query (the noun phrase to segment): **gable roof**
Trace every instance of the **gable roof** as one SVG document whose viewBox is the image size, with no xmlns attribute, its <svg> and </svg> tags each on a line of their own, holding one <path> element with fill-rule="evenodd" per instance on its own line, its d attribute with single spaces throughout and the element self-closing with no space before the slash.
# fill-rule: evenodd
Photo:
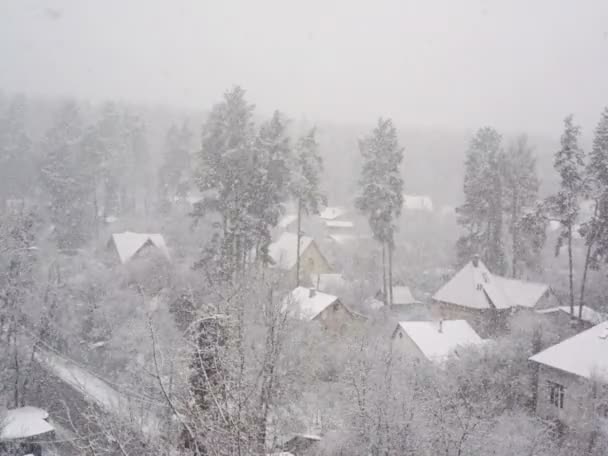
<svg viewBox="0 0 608 456">
<path fill-rule="evenodd" d="M 599 324 L 544 350 L 529 358 L 532 361 L 582 377 L 590 379 L 594 376 L 603 381 L 608 382 L 608 321 Z"/>
<path fill-rule="evenodd" d="M 342 274 L 338 273 L 325 273 L 323 274 L 311 274 L 310 278 L 311 282 L 316 289 L 320 291 L 325 291 L 332 288 L 341 288 L 346 287 L 347 283 Z"/>
<path fill-rule="evenodd" d="M 141 398 L 120 393 L 115 388 L 92 372 L 78 365 L 72 360 L 46 350 L 39 350 L 34 355 L 37 362 L 56 377 L 89 400 L 95 403 L 105 411 L 119 416 L 132 413 L 141 409 L 139 405 L 133 408 L 129 407 L 132 399 L 137 402 L 141 402 Z M 147 414 L 140 416 L 143 431 L 147 433 L 158 431 L 160 423 L 157 417 L 150 412 L 140 412 Z"/>
<path fill-rule="evenodd" d="M 144 247 L 148 245 L 152 245 L 158 248 L 167 259 L 170 259 L 169 252 L 162 234 L 140 233 L 127 231 L 122 233 L 116 233 L 112 234 L 112 240 L 120 259 L 123 264 L 130 260 Z"/>
<path fill-rule="evenodd" d="M 30 406 L 24 407 L 6 410 L 0 417 L 0 441 L 7 440 L 22 439 L 48 433 L 54 431 L 53 425 L 46 421 L 49 417 L 48 412 L 39 408 Z"/>
<path fill-rule="evenodd" d="M 302 320 L 312 320 L 316 317 L 328 307 L 337 301 L 339 297 L 303 287 L 298 287 L 285 297 L 283 304 L 284 311 L 294 318 Z"/>
<path fill-rule="evenodd" d="M 393 286 L 392 290 L 393 294 L 393 304 L 397 305 L 401 305 L 414 304 L 419 302 L 413 296 L 408 286 Z"/>
<path fill-rule="evenodd" d="M 398 327 L 404 331 L 416 345 L 425 357 L 433 362 L 442 362 L 459 347 L 481 345 L 483 341 L 466 320 L 445 320 L 443 321 L 403 321 L 399 322 Z"/>
<path fill-rule="evenodd" d="M 403 194 L 403 209 L 410 210 L 418 210 L 433 211 L 433 204 L 432 200 L 429 196 L 423 195 L 411 195 Z"/>
<path fill-rule="evenodd" d="M 593 309 L 587 306 L 583 306 L 581 320 L 595 325 L 600 323 L 606 320 L 605 316 Z M 568 315 L 570 314 L 570 310 L 569 306 L 559 306 L 535 311 L 540 314 L 548 314 L 553 313 L 562 312 Z M 578 305 L 575 309 L 575 316 L 578 317 Z"/>
<path fill-rule="evenodd" d="M 274 242 L 269 245 L 268 253 L 270 257 L 274 262 L 274 266 L 280 269 L 289 270 L 295 266 L 297 262 L 297 234 L 293 233 L 285 232 Z M 300 257 L 304 252 L 314 241 L 311 237 L 305 236 L 300 236 Z"/>
<path fill-rule="evenodd" d="M 331 228 L 347 228 L 349 229 L 354 227 L 354 225 L 352 221 L 327 220 L 325 222 L 326 227 Z"/>
<path fill-rule="evenodd" d="M 327 207 L 322 210 L 319 215 L 321 219 L 326 220 L 333 220 L 346 214 L 349 211 L 345 208 L 336 206 L 334 207 Z"/>
<path fill-rule="evenodd" d="M 490 308 L 503 309 L 514 307 L 534 307 L 542 296 L 549 290 L 548 286 L 544 284 L 506 278 L 493 275 L 486 267 L 480 259 L 475 266 L 471 260 L 432 296 L 434 300 L 476 309 L 486 309 Z"/>
</svg>

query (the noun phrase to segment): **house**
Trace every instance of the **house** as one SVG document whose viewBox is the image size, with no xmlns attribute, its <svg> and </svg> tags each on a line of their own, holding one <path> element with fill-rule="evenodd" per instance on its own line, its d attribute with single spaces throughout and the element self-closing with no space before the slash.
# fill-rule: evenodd
<svg viewBox="0 0 608 456">
<path fill-rule="evenodd" d="M 296 283 L 296 269 L 298 257 L 297 252 L 297 236 L 295 233 L 283 232 L 278 239 L 269 246 L 268 253 L 273 262 L 272 267 L 285 273 L 289 283 Z M 317 244 L 311 237 L 305 236 L 300 236 L 300 278 L 305 281 L 308 281 L 312 274 L 324 274 L 333 272 L 327 260 L 321 252 Z"/>
<path fill-rule="evenodd" d="M 339 290 L 346 287 L 347 283 L 342 274 L 338 273 L 329 273 L 325 274 L 312 274 L 310 278 L 311 284 L 319 291 L 326 292 L 334 290 Z"/>
<path fill-rule="evenodd" d="M 429 361 L 436 364 L 441 364 L 453 355 L 458 355 L 458 350 L 465 347 L 479 346 L 485 343 L 469 324 L 464 320 L 441 320 L 437 321 L 400 321 L 392 334 L 393 347 L 411 359 Z"/>
<path fill-rule="evenodd" d="M 157 435 L 161 425 L 158 418 L 162 406 L 149 400 L 143 400 L 140 396 L 120 391 L 116 387 L 87 368 L 60 354 L 45 350 L 40 350 L 35 353 L 34 358 L 43 374 L 36 390 L 42 404 L 49 412 L 60 427 L 79 434 L 88 434 L 93 428 L 102 426 L 105 416 L 121 417 L 137 424 L 144 434 Z M 91 416 L 95 416 L 95 420 L 91 420 Z"/>
<path fill-rule="evenodd" d="M 295 435 L 283 444 L 283 450 L 289 454 L 296 456 L 308 454 L 314 454 L 315 450 L 319 445 L 322 439 L 321 436 L 312 434 L 299 434 Z"/>
<path fill-rule="evenodd" d="M 408 286 L 393 286 L 392 288 L 393 306 L 405 306 L 410 305 L 421 304 L 420 301 L 416 300 L 413 296 Z M 383 290 L 379 290 L 376 294 L 375 299 L 382 302 L 384 301 L 384 296 Z"/>
<path fill-rule="evenodd" d="M 569 306 L 559 306 L 550 308 L 536 310 L 536 313 L 545 316 L 559 326 L 567 326 L 571 324 L 572 320 Z M 581 319 L 583 326 L 587 328 L 607 320 L 606 316 L 587 306 L 583 306 L 582 310 Z M 579 307 L 575 305 L 574 310 L 574 315 L 576 319 L 578 319 Z"/>
<path fill-rule="evenodd" d="M 334 221 L 343 219 L 347 215 L 349 211 L 344 207 L 339 206 L 329 207 L 329 206 L 320 211 L 319 217 L 324 221 Z"/>
<path fill-rule="evenodd" d="M 580 425 L 603 422 L 608 433 L 608 321 L 594 326 L 532 356 L 530 360 L 538 366 L 536 412 L 543 418 L 557 420 L 566 425 Z"/>
<path fill-rule="evenodd" d="M 430 196 L 422 195 L 411 195 L 403 194 L 403 210 L 418 211 L 433 212 L 433 204 L 432 200 Z"/>
<path fill-rule="evenodd" d="M 453 319 L 466 319 L 481 335 L 486 336 L 506 331 L 507 317 L 515 311 L 526 309 L 530 310 L 543 308 L 558 307 L 559 303 L 549 286 L 545 284 L 506 278 L 492 274 L 477 256 L 459 271 L 433 295 L 433 312 L 436 318 Z"/>
<path fill-rule="evenodd" d="M 121 233 L 113 233 L 107 247 L 114 249 L 122 264 L 127 263 L 138 256 L 144 251 L 149 249 L 156 250 L 169 261 L 170 255 L 163 236 L 160 234 L 138 233 L 128 231 Z"/>
<path fill-rule="evenodd" d="M 285 298 L 283 302 L 284 311 L 293 318 L 305 321 L 319 321 L 324 328 L 336 331 L 342 330 L 350 323 L 364 319 L 364 317 L 353 311 L 343 304 L 337 296 L 332 295 L 318 291 L 313 288 L 297 287 L 289 294 Z"/>
<path fill-rule="evenodd" d="M 45 410 L 36 407 L 28 406 L 6 410 L 0 416 L 0 454 L 35 454 L 42 455 L 43 442 L 53 440 L 55 429 L 48 421 L 49 415 Z"/>
<path fill-rule="evenodd" d="M 280 219 L 277 225 L 279 229 L 284 231 L 288 231 L 292 229 L 296 229 L 297 222 L 297 218 L 298 218 L 296 214 L 287 214 Z"/>
</svg>

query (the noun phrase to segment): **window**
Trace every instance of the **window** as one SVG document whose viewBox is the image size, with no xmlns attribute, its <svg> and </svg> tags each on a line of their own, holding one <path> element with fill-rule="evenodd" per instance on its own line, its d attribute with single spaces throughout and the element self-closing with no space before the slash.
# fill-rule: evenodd
<svg viewBox="0 0 608 456">
<path fill-rule="evenodd" d="M 482 273 L 482 277 L 485 283 L 489 283 L 489 279 L 488 275 L 484 272 Z"/>
<path fill-rule="evenodd" d="M 482 291 L 483 289 L 483 285 L 480 283 L 478 283 L 476 287 L 477 291 Z"/>
<path fill-rule="evenodd" d="M 550 403 L 555 406 L 561 409 L 563 408 L 564 400 L 564 394 L 565 390 L 564 386 L 554 382 L 548 381 Z"/>
<path fill-rule="evenodd" d="M 402 339 L 403 338 L 403 334 L 401 332 L 397 333 L 399 334 L 399 338 Z"/>
</svg>

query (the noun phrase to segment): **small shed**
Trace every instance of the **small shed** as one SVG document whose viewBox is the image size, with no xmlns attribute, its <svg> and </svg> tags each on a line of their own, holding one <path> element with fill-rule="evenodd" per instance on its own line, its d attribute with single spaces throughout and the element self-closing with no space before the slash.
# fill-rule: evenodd
<svg viewBox="0 0 608 456">
<path fill-rule="evenodd" d="M 141 254 L 144 250 L 151 249 L 155 249 L 161 253 L 167 260 L 170 260 L 169 251 L 162 235 L 157 233 L 139 233 L 127 231 L 122 233 L 113 233 L 110 240 L 107 245 L 114 250 L 123 264 L 127 263 Z"/>
</svg>

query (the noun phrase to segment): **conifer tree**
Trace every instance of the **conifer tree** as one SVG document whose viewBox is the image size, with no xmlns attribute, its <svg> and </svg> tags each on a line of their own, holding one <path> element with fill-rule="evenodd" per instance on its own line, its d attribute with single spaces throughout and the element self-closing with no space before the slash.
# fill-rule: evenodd
<svg viewBox="0 0 608 456">
<path fill-rule="evenodd" d="M 403 148 L 399 145 L 396 130 L 391 120 L 380 118 L 376 127 L 371 134 L 359 142 L 359 148 L 364 161 L 360 180 L 361 192 L 355 201 L 356 207 L 368 217 L 368 222 L 375 240 L 381 243 L 383 254 L 383 287 L 385 304 L 392 305 L 392 259 L 394 247 L 394 235 L 396 228 L 395 221 L 400 216 L 403 203 L 403 180 L 400 174 L 400 166 L 403 160 Z M 386 256 L 388 256 L 388 291 L 386 281 Z"/>
<path fill-rule="evenodd" d="M 585 191 L 584 168 L 584 152 L 579 145 L 580 127 L 573 123 L 573 116 L 569 115 L 564 121 L 564 131 L 561 137 L 561 148 L 555 154 L 554 166 L 560 177 L 560 186 L 559 191 L 547 200 L 552 212 L 552 215 L 558 219 L 561 225 L 561 229 L 556 246 L 556 256 L 560 253 L 561 249 L 565 243 L 567 247 L 568 257 L 570 315 L 574 318 L 574 289 L 573 240 L 575 227 L 579 216 L 579 207 L 580 201 Z"/>
<path fill-rule="evenodd" d="M 530 255 L 536 256 L 536 250 L 529 248 L 540 238 L 530 239 L 525 235 L 534 234 L 528 229 L 534 225 L 532 218 L 533 214 L 540 215 L 534 209 L 538 194 L 539 182 L 536 172 L 536 159 L 525 135 L 520 135 L 508 148 L 505 155 L 504 178 L 504 206 L 507 217 L 512 251 L 511 266 L 511 274 L 515 279 L 521 274 L 521 266 L 530 262 Z"/>
<path fill-rule="evenodd" d="M 296 254 L 297 258 L 296 265 L 296 285 L 299 286 L 300 282 L 300 242 L 302 233 L 301 226 L 302 215 L 318 214 L 321 206 L 327 204 L 327 199 L 320 189 L 320 177 L 323 170 L 323 163 L 322 158 L 319 153 L 319 147 L 316 138 L 316 129 L 312 128 L 297 141 L 291 178 L 291 194 L 297 203 L 297 239 Z"/>
<path fill-rule="evenodd" d="M 587 247 L 580 290 L 578 315 L 579 321 L 582 317 L 582 309 L 584 304 L 585 288 L 589 268 L 597 269 L 600 263 L 608 261 L 608 107 L 603 110 L 599 123 L 596 128 L 592 148 L 586 170 L 587 185 L 585 187 L 586 196 L 593 202 L 593 213 L 592 218 L 581 225 L 580 231 L 584 238 Z"/>
<path fill-rule="evenodd" d="M 470 259 L 474 254 L 479 254 L 492 272 L 499 274 L 505 273 L 505 259 L 503 241 L 503 190 L 504 154 L 501 147 L 501 136 L 493 128 L 485 127 L 478 130 L 471 142 L 467 154 L 465 165 L 464 189 L 465 201 L 463 205 L 457 208 L 458 223 L 464 227 L 467 232 L 457 241 L 457 250 L 459 262 L 464 263 Z"/>
<path fill-rule="evenodd" d="M 245 261 L 247 240 L 246 195 L 251 173 L 252 149 L 255 136 L 252 116 L 254 107 L 245 100 L 245 90 L 237 86 L 225 93 L 223 101 L 213 107 L 203 127 L 202 148 L 199 154 L 199 164 L 197 171 L 196 182 L 202 192 L 206 195 L 198 205 L 193 215 L 199 217 L 209 212 L 214 212 L 220 215 L 221 242 L 219 256 L 219 267 L 224 278 L 232 278 Z"/>
<path fill-rule="evenodd" d="M 88 206 L 91 200 L 90 195 L 94 190 L 89 176 L 85 174 L 86 167 L 83 162 L 83 142 L 84 128 L 78 108 L 74 103 L 67 103 L 60 111 L 53 125 L 47 134 L 45 143 L 46 157 L 41 172 L 42 181 L 50 201 L 50 206 L 51 219 L 55 227 L 58 247 L 64 249 L 71 249 L 81 246 L 87 238 L 87 222 Z"/>
</svg>

